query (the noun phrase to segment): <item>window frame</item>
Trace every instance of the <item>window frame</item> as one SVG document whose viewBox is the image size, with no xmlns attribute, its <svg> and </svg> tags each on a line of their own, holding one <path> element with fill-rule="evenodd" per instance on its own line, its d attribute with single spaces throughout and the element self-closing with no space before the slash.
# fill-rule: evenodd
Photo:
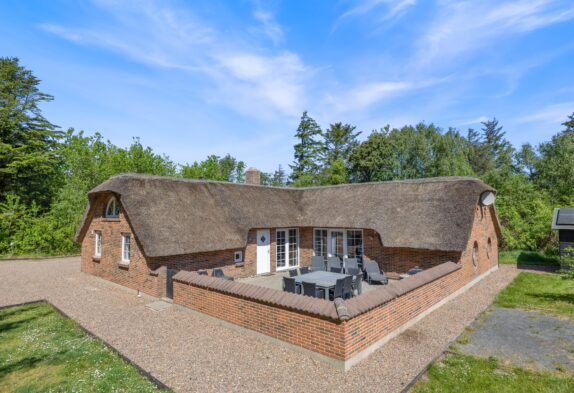
<svg viewBox="0 0 574 393">
<path fill-rule="evenodd" d="M 275 271 L 282 271 L 291 269 L 296 268 L 300 266 L 300 236 L 298 228 L 277 228 L 275 231 Z M 284 252 L 285 266 L 281 267 L 278 266 L 278 259 L 279 253 L 278 251 L 279 245 L 277 240 L 279 231 L 285 234 Z M 292 244 L 290 241 L 290 231 L 295 231 L 296 235 L 296 246 L 295 250 L 296 256 L 296 265 L 290 265 L 291 255 L 290 245 Z"/>
<path fill-rule="evenodd" d="M 95 236 L 94 243 L 94 257 L 99 258 L 101 257 L 102 253 L 102 233 L 99 229 L 93 232 Z"/>
<path fill-rule="evenodd" d="M 361 241 L 362 253 L 364 256 L 364 230 L 361 228 L 330 228 L 318 227 L 313 229 L 313 256 L 317 256 L 315 247 L 316 241 L 316 231 L 327 231 L 327 236 L 326 247 L 327 255 L 323 255 L 323 257 L 330 257 L 335 255 L 331 253 L 331 240 L 330 242 L 332 232 L 343 232 L 343 258 L 349 258 L 348 247 L 348 231 L 356 231 L 361 233 Z M 353 257 L 357 259 L 357 256 Z"/>
<path fill-rule="evenodd" d="M 120 207 L 119 203 L 116 198 L 117 197 L 111 197 L 106 205 L 106 207 L 104 213 L 104 218 L 111 219 L 118 219 L 120 214 Z M 109 214 L 110 207 L 113 203 L 116 211 L 117 212 L 113 214 Z"/>
<path fill-rule="evenodd" d="M 121 262 L 125 264 L 129 264 L 131 260 L 131 237 L 132 237 L 130 233 L 122 233 L 121 237 L 122 237 L 121 259 Z M 128 258 L 127 259 L 125 258 L 126 250 L 126 244 L 128 245 L 127 250 L 128 254 Z M 126 243 L 126 239 L 127 237 L 128 241 Z"/>
</svg>

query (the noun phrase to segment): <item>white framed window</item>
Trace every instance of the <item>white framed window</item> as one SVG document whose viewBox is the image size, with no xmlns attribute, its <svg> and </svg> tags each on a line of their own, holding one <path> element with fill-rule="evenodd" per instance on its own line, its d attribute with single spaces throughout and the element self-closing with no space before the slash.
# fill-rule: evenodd
<svg viewBox="0 0 574 393">
<path fill-rule="evenodd" d="M 235 251 L 234 254 L 234 261 L 235 263 L 239 263 L 243 262 L 243 256 L 242 251 Z"/>
<path fill-rule="evenodd" d="M 325 228 L 314 228 L 313 233 L 313 249 L 314 255 L 327 257 L 330 256 L 335 256 L 353 258 L 360 258 L 363 254 L 363 231 L 360 229 L 347 229 L 333 228 L 329 229 Z"/>
<path fill-rule="evenodd" d="M 105 216 L 107 218 L 118 218 L 119 216 L 119 210 L 120 212 L 119 204 L 114 196 L 108 202 L 107 207 L 106 205 Z"/>
<path fill-rule="evenodd" d="M 276 229 L 276 270 L 283 270 L 299 266 L 299 238 L 298 229 Z"/>
<path fill-rule="evenodd" d="M 94 252 L 94 256 L 99 257 L 101 256 L 101 248 L 102 236 L 101 231 L 95 231 L 95 239 Z"/>
<path fill-rule="evenodd" d="M 131 254 L 131 235 L 129 234 L 122 234 L 122 262 L 126 262 L 128 263 L 130 262 Z"/>
</svg>

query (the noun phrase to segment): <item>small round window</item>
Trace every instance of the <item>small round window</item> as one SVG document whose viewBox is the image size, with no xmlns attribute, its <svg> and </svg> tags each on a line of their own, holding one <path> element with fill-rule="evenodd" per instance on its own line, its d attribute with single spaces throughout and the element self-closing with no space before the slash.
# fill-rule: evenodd
<svg viewBox="0 0 574 393">
<path fill-rule="evenodd" d="M 112 197 L 109 201 L 106 207 L 105 213 L 105 217 L 108 218 L 117 218 L 119 217 L 119 213 L 120 207 L 119 209 L 119 204 L 116 199 Z"/>
<path fill-rule="evenodd" d="M 487 258 L 490 259 L 492 252 L 492 243 L 491 238 L 488 238 L 487 245 Z"/>
<path fill-rule="evenodd" d="M 478 267 L 478 244 L 479 243 L 475 242 L 473 247 L 472 256 L 472 262 L 475 269 L 475 271 Z"/>
</svg>

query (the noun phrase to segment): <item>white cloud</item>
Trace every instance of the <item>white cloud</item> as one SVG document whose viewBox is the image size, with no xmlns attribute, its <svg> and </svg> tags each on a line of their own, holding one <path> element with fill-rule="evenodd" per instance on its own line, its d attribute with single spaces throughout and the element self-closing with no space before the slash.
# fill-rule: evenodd
<svg viewBox="0 0 574 393">
<path fill-rule="evenodd" d="M 539 110 L 524 116 L 514 119 L 514 122 L 519 124 L 535 122 L 550 124 L 560 124 L 567 120 L 567 116 L 571 115 L 574 111 L 574 100 L 569 102 L 566 102 L 548 105 Z"/>
<path fill-rule="evenodd" d="M 302 111 L 305 100 L 305 80 L 311 71 L 297 54 L 287 51 L 268 53 L 244 43 L 232 33 L 216 28 L 185 9 L 174 8 L 161 2 L 148 1 L 143 3 L 119 3 L 107 1 L 97 2 L 114 16 L 113 21 L 85 28 L 74 28 L 49 24 L 39 25 L 41 29 L 71 41 L 105 48 L 152 66 L 177 69 L 207 78 L 213 85 L 207 95 L 213 102 L 223 103 L 243 113 L 258 117 L 268 117 L 274 113 L 282 115 L 293 116 Z M 263 24 L 267 33 L 279 40 L 281 33 L 271 14 L 258 10 L 255 15 Z"/>
<path fill-rule="evenodd" d="M 438 2 L 438 12 L 431 22 L 425 33 L 418 41 L 418 51 L 416 59 L 422 67 L 431 64 L 443 64 L 458 60 L 465 55 L 471 54 L 477 50 L 488 46 L 498 39 L 507 37 L 515 34 L 527 32 L 574 18 L 574 3 L 569 0 L 519 0 L 502 2 L 498 0 L 482 1 L 462 1 L 444 0 Z"/>
<path fill-rule="evenodd" d="M 283 40 L 283 31 L 281 27 L 271 12 L 260 9 L 256 9 L 253 14 L 255 19 L 261 23 L 261 29 L 264 34 L 276 45 L 280 44 Z"/>
<path fill-rule="evenodd" d="M 379 14 L 379 21 L 382 22 L 392 20 L 401 16 L 411 7 L 416 4 L 416 0 L 359 0 L 355 5 L 340 16 L 335 23 L 335 28 L 345 19 L 353 17 L 358 17 L 374 13 Z M 382 11 L 378 12 L 380 8 Z"/>
</svg>

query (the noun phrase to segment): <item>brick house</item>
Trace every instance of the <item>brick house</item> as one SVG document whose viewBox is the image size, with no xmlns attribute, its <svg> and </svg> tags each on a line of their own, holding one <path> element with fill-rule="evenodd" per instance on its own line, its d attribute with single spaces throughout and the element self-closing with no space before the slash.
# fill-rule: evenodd
<svg viewBox="0 0 574 393">
<path fill-rule="evenodd" d="M 244 184 L 190 180 L 139 175 L 118 175 L 99 185 L 88 194 L 89 204 L 76 238 L 82 245 L 81 270 L 155 297 L 172 298 L 174 303 L 207 315 L 261 337 L 271 337 L 295 350 L 302 351 L 345 370 L 356 364 L 393 337 L 406 329 L 498 268 L 498 244 L 501 233 L 494 206 L 495 191 L 476 178 L 456 177 L 304 188 L 278 188 L 259 185 L 259 171 L 249 169 Z M 220 268 L 228 275 L 239 278 L 272 273 L 309 265 L 313 255 L 352 257 L 374 260 L 392 279 L 416 266 L 423 268 L 423 272 L 379 287 L 350 299 L 324 300 L 241 282 L 234 282 L 197 274 L 197 270 Z"/>
</svg>

